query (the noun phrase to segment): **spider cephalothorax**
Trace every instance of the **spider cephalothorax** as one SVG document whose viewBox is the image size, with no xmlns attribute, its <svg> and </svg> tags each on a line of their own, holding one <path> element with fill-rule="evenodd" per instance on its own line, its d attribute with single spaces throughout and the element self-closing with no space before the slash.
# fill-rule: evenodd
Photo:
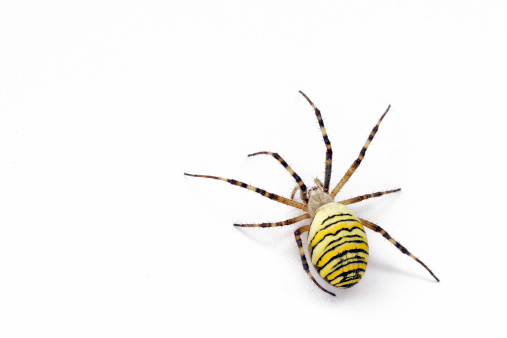
<svg viewBox="0 0 507 338">
<path fill-rule="evenodd" d="M 237 186 L 248 189 L 268 198 L 301 210 L 306 213 L 284 221 L 272 223 L 244 224 L 233 224 L 242 227 L 274 227 L 292 224 L 310 218 L 312 224 L 302 226 L 294 232 L 304 269 L 315 284 L 324 291 L 334 296 L 334 294 L 322 287 L 313 276 L 309 269 L 301 239 L 301 233 L 308 232 L 308 251 L 313 265 L 322 279 L 331 285 L 341 288 L 348 288 L 358 283 L 365 273 L 369 253 L 367 240 L 364 226 L 379 233 L 393 244 L 403 253 L 420 263 L 438 282 L 439 280 L 427 266 L 417 258 L 379 226 L 369 221 L 355 216 L 346 205 L 356 203 L 371 198 L 400 191 L 396 189 L 363 195 L 337 202 L 333 200 L 361 163 L 368 147 L 375 135 L 382 120 L 389 110 L 389 106 L 371 132 L 358 157 L 352 164 L 333 190 L 329 192 L 332 162 L 332 148 L 319 110 L 305 94 L 300 92 L 313 108 L 318 121 L 326 148 L 325 175 L 323 184 L 316 178 L 317 186 L 307 190 L 306 186 L 302 180 L 279 154 L 271 152 L 260 152 L 248 155 L 253 156 L 263 154 L 272 156 L 282 164 L 295 180 L 297 185 L 293 191 L 290 199 L 266 191 L 236 180 L 223 178 L 214 176 L 185 174 L 189 176 L 209 178 L 224 181 Z M 295 193 L 299 189 L 302 203 L 294 200 Z"/>
<path fill-rule="evenodd" d="M 323 191 L 321 187 L 317 186 L 316 186 L 309 189 L 308 194 L 309 198 L 308 203 L 308 212 L 312 218 L 314 215 L 316 210 L 323 205 L 334 202 L 334 199 L 328 194 Z"/>
</svg>

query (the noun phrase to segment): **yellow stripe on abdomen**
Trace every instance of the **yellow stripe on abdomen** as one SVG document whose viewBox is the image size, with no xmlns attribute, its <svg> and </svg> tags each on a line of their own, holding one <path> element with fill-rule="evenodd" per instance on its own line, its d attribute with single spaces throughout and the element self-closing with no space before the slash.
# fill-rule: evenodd
<svg viewBox="0 0 507 338">
<path fill-rule="evenodd" d="M 362 277 L 366 269 L 368 258 L 368 247 L 366 235 L 363 226 L 357 218 L 345 205 L 337 203 L 329 203 L 322 206 L 316 211 L 309 230 L 308 242 L 311 259 L 314 266 L 322 278 L 332 285 L 341 288 L 347 288 L 356 284 Z"/>
</svg>

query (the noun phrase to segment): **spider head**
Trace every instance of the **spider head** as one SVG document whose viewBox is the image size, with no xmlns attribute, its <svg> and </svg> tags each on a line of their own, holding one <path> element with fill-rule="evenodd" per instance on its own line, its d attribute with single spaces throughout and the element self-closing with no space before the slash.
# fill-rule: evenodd
<svg viewBox="0 0 507 338">
<path fill-rule="evenodd" d="M 308 194 L 309 198 L 308 205 L 308 211 L 311 217 L 313 217 L 315 213 L 316 210 L 321 206 L 330 203 L 334 202 L 333 198 L 328 194 L 323 191 L 321 187 L 317 186 L 316 186 L 309 189 Z"/>
</svg>

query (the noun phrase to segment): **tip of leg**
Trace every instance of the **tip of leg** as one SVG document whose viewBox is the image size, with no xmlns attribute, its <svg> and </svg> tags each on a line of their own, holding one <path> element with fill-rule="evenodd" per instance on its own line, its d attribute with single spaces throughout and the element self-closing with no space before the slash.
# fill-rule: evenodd
<svg viewBox="0 0 507 338">
<path fill-rule="evenodd" d="M 323 291 L 333 296 L 337 296 L 335 294 L 327 290 L 318 284 L 316 285 Z"/>
<path fill-rule="evenodd" d="M 260 151 L 262 152 L 251 153 L 253 154 L 248 154 L 248 157 L 254 156 L 262 154 L 269 154 L 269 152 L 268 152 Z"/>
</svg>

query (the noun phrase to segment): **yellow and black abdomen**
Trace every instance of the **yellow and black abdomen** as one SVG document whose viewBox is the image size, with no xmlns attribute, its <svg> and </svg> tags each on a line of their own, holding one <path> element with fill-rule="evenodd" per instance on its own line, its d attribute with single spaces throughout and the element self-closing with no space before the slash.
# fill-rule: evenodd
<svg viewBox="0 0 507 338">
<path fill-rule="evenodd" d="M 309 252 L 313 265 L 322 278 L 332 285 L 341 288 L 348 288 L 356 284 L 361 279 L 365 272 L 368 259 L 368 247 L 366 234 L 362 225 L 358 219 L 345 205 L 337 203 L 329 203 L 320 207 L 316 211 L 309 230 L 308 240 Z"/>
</svg>

